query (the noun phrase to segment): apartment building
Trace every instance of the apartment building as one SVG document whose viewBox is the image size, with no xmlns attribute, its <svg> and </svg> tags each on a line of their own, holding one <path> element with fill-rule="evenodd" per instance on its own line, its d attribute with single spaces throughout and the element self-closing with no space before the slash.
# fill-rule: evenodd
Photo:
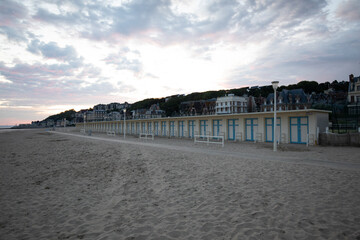
<svg viewBox="0 0 360 240">
<path fill-rule="evenodd" d="M 240 113 L 244 113 L 248 112 L 248 99 L 245 97 L 236 96 L 233 94 L 229 94 L 226 96 L 222 97 L 218 97 L 216 101 L 216 105 L 215 110 L 216 110 L 216 114 L 227 114 Z"/>
</svg>

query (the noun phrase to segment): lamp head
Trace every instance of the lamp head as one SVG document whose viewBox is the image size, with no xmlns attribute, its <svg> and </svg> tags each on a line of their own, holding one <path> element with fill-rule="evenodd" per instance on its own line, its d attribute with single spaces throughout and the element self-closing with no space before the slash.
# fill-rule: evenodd
<svg viewBox="0 0 360 240">
<path fill-rule="evenodd" d="M 274 90 L 276 90 L 278 87 L 279 81 L 273 81 L 272 84 Z"/>
<path fill-rule="evenodd" d="M 123 112 L 126 113 L 126 109 L 124 107 Z"/>
</svg>

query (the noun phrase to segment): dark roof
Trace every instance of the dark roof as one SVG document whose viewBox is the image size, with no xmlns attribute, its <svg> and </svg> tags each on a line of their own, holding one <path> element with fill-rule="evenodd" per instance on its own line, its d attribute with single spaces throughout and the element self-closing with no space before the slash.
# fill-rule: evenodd
<svg viewBox="0 0 360 240">
<path fill-rule="evenodd" d="M 303 89 L 298 89 L 288 90 L 284 89 L 278 94 L 277 98 L 279 99 L 280 95 L 282 98 L 282 102 L 285 103 L 290 103 L 290 96 L 293 103 L 297 102 L 296 101 L 296 96 L 300 96 L 300 102 L 302 103 L 306 103 L 307 101 L 307 97 Z M 273 100 L 275 94 L 271 93 L 267 96 L 266 102 L 269 103 Z"/>
</svg>

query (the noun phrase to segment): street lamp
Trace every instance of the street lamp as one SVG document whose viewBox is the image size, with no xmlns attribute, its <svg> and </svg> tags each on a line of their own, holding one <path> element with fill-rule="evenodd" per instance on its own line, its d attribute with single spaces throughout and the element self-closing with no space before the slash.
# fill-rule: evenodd
<svg viewBox="0 0 360 240">
<path fill-rule="evenodd" d="M 123 127 L 124 133 L 124 138 L 125 140 L 126 132 L 126 108 L 123 109 L 124 117 L 124 129 Z"/>
<path fill-rule="evenodd" d="M 277 123 L 276 114 L 276 90 L 278 87 L 279 82 L 277 81 L 273 81 L 272 84 L 274 91 L 274 118 L 273 125 L 274 123 L 273 130 L 274 134 L 273 135 L 274 139 L 273 144 L 273 151 L 275 152 L 277 151 L 276 134 L 276 127 Z"/>
</svg>

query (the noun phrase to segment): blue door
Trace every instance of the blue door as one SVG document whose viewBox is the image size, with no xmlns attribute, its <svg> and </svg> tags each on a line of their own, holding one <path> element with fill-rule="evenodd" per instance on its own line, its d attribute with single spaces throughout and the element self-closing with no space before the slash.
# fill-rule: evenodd
<svg viewBox="0 0 360 240">
<path fill-rule="evenodd" d="M 175 135 L 175 122 L 174 121 L 170 121 L 170 136 L 174 137 Z"/>
<path fill-rule="evenodd" d="M 159 134 L 159 122 L 155 122 L 154 125 L 154 131 L 156 136 L 160 135 Z"/>
<path fill-rule="evenodd" d="M 213 120 L 213 136 L 220 136 L 220 129 L 222 125 L 221 122 L 221 120 Z"/>
<path fill-rule="evenodd" d="M 179 137 L 184 137 L 184 121 L 179 121 Z"/>
<path fill-rule="evenodd" d="M 265 141 L 268 142 L 273 142 L 274 140 L 274 129 L 273 125 L 274 119 L 272 118 L 265 118 Z M 278 142 L 281 136 L 281 119 L 279 118 L 277 118 L 277 121 L 276 136 Z"/>
<path fill-rule="evenodd" d="M 139 134 L 140 132 L 140 123 L 136 123 L 136 134 Z"/>
<path fill-rule="evenodd" d="M 192 138 L 194 137 L 195 121 L 196 120 L 189 120 L 189 137 Z"/>
<path fill-rule="evenodd" d="M 161 124 L 161 126 L 162 136 L 166 136 L 166 121 L 162 121 Z"/>
<path fill-rule="evenodd" d="M 131 134 L 135 134 L 135 127 L 134 123 L 131 123 Z"/>
<path fill-rule="evenodd" d="M 146 133 L 146 123 L 144 122 L 143 121 L 142 126 L 141 133 Z"/>
<path fill-rule="evenodd" d="M 308 117 L 290 117 L 290 143 L 293 143 L 306 144 L 307 140 L 307 134 L 309 133 L 308 126 Z"/>
<path fill-rule="evenodd" d="M 152 134 L 153 130 L 152 132 L 152 123 L 150 122 L 148 122 L 147 127 L 148 133 L 151 134 Z"/>
<path fill-rule="evenodd" d="M 236 140 L 236 129 L 239 125 L 238 124 L 238 120 L 236 119 L 229 119 L 228 122 L 228 140 Z"/>
<path fill-rule="evenodd" d="M 246 119 L 245 120 L 245 137 L 246 141 L 254 141 L 255 139 L 258 128 L 258 119 L 256 118 L 248 118 Z"/>
<path fill-rule="evenodd" d="M 208 124 L 207 125 L 207 120 L 200 120 L 200 135 L 202 136 L 206 136 L 206 132 Z"/>
</svg>

